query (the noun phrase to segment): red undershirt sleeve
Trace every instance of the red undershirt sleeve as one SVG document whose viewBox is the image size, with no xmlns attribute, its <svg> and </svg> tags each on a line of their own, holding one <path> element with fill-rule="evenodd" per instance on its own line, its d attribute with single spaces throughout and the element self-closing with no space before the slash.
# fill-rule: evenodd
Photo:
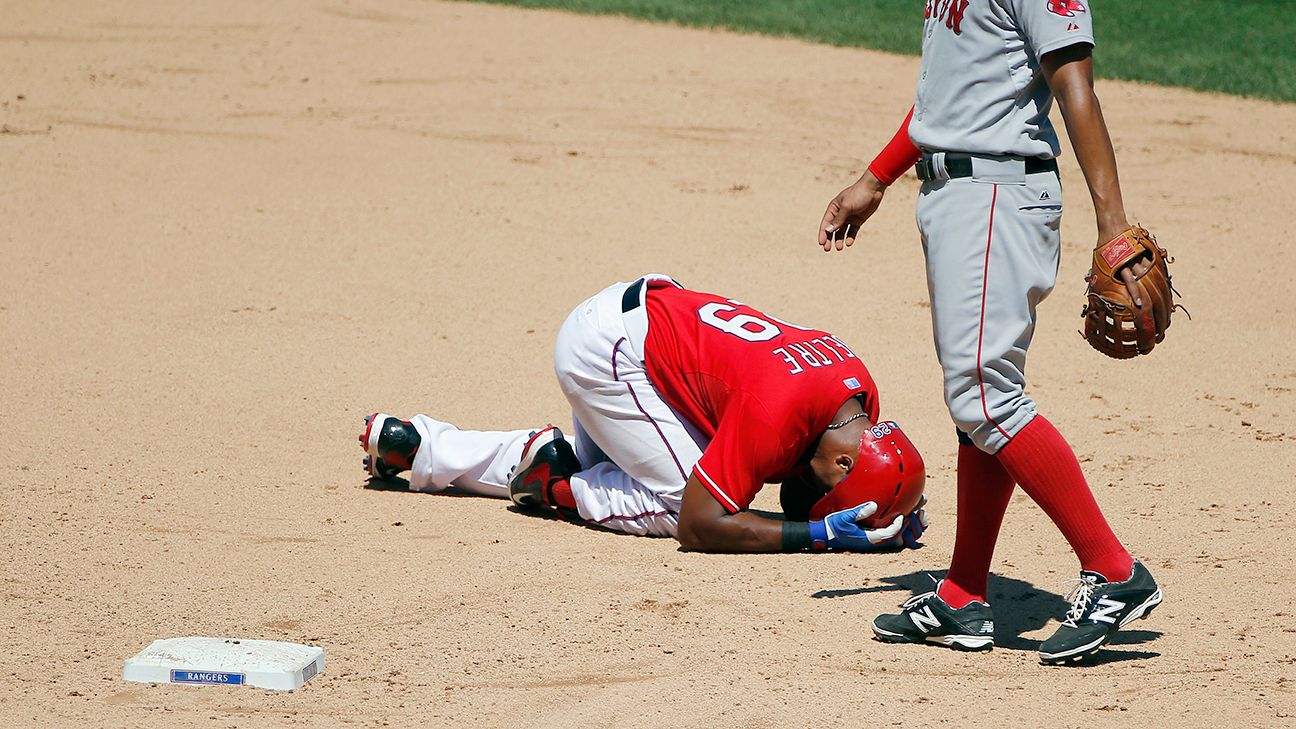
<svg viewBox="0 0 1296 729">
<path fill-rule="evenodd" d="M 911 141 L 909 135 L 909 127 L 914 111 L 912 106 L 902 124 L 892 139 L 869 165 L 868 169 L 880 181 L 887 185 L 891 184 L 901 175 L 916 164 L 922 153 Z"/>
</svg>

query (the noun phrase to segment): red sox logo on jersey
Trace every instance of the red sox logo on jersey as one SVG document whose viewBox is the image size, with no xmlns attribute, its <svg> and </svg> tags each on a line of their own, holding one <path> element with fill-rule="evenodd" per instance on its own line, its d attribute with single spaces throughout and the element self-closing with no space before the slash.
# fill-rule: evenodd
<svg viewBox="0 0 1296 729">
<path fill-rule="evenodd" d="M 1075 0 L 1047 0 L 1047 7 L 1050 12 L 1065 17 L 1073 17 L 1078 13 L 1083 13 L 1087 10 L 1085 5 Z"/>
<path fill-rule="evenodd" d="M 925 9 L 925 18 L 930 19 L 934 17 L 938 20 L 943 20 L 947 28 L 951 29 L 956 35 L 961 35 L 961 23 L 970 0 L 926 0 Z"/>
</svg>

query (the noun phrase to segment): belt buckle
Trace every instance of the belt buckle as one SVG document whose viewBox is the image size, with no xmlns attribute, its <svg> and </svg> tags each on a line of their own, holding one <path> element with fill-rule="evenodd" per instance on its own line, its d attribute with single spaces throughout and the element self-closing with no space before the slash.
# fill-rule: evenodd
<svg viewBox="0 0 1296 729">
<path fill-rule="evenodd" d="M 931 158 L 925 155 L 918 161 L 916 168 L 916 172 L 919 179 L 923 181 L 930 181 L 935 177 Z"/>
</svg>

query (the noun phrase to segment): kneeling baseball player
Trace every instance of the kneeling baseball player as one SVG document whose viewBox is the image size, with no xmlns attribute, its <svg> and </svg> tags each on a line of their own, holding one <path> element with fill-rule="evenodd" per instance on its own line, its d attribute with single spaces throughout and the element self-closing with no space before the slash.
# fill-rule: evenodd
<svg viewBox="0 0 1296 729">
<path fill-rule="evenodd" d="M 557 429 L 469 432 L 421 414 L 407 421 L 378 412 L 368 417 L 360 440 L 369 474 L 386 480 L 408 469 L 413 490 L 436 491 L 451 487 L 481 495 L 506 497 L 524 509 L 554 509 L 571 518 L 634 535 L 675 536 L 686 550 L 734 552 L 825 550 L 867 551 L 916 545 L 928 522 L 920 501 L 925 471 L 920 455 L 894 421 L 878 421 L 878 394 L 867 369 L 852 350 L 828 332 L 792 325 L 724 297 L 687 290 L 665 275 L 649 275 L 630 283 L 616 283 L 580 304 L 563 323 L 556 342 L 555 372 L 574 415 L 571 442 Z M 763 517 L 746 509 L 765 483 L 779 483 L 787 521 Z"/>
</svg>

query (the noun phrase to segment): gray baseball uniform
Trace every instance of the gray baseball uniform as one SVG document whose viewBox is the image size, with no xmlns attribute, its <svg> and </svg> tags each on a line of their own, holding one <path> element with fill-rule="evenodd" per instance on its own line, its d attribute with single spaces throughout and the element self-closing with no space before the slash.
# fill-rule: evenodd
<svg viewBox="0 0 1296 729">
<path fill-rule="evenodd" d="M 1053 159 L 1059 152 L 1057 137 L 1048 117 L 1053 97 L 1039 70 L 1042 55 L 1078 43 L 1093 44 L 1092 24 L 1085 5 L 1074 0 L 927 0 L 921 72 L 909 138 L 925 153 L 918 172 L 924 179 L 916 214 L 926 257 L 936 351 L 944 372 L 946 401 L 957 427 L 983 450 L 994 454 L 1036 415 L 1035 404 L 1024 392 L 1026 352 L 1034 331 L 1036 307 L 1053 289 L 1059 260 L 1062 194 Z"/>
<path fill-rule="evenodd" d="M 1040 72 L 1039 59 L 1045 54 L 1076 43 L 1094 44 L 1092 21 L 1083 4 L 1070 0 L 928 0 L 920 75 L 909 138 L 923 151 L 952 151 L 977 154 L 1051 158 L 1059 155 L 1058 139 L 1048 116 L 1053 98 Z"/>
</svg>

